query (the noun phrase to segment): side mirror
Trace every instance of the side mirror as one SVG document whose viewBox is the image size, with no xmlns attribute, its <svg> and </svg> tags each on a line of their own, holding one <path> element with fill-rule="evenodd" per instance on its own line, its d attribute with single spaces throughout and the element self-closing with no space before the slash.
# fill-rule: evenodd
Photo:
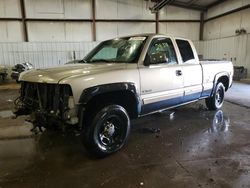
<svg viewBox="0 0 250 188">
<path fill-rule="evenodd" d="M 166 52 L 157 52 L 159 53 L 151 54 L 152 55 L 147 54 L 144 62 L 144 65 L 147 66 L 154 64 L 168 63 L 169 62 L 169 58 L 167 56 Z"/>
</svg>

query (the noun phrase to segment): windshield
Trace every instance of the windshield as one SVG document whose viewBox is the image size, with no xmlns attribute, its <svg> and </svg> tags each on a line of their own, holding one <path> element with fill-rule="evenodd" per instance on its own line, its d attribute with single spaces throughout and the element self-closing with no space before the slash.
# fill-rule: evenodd
<svg viewBox="0 0 250 188">
<path fill-rule="evenodd" d="M 120 63 L 118 62 L 124 63 L 128 63 L 136 61 L 138 59 L 145 41 L 147 37 L 129 37 L 125 38 L 121 38 L 105 41 L 100 44 L 95 48 L 85 57 L 83 61 L 88 63 L 99 62 L 115 62 Z"/>
</svg>

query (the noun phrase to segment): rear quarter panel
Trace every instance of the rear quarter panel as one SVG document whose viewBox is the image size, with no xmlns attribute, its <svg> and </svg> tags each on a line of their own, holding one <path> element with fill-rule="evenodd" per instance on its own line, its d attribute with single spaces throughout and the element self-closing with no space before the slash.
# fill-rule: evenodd
<svg viewBox="0 0 250 188">
<path fill-rule="evenodd" d="M 221 73 L 229 76 L 229 87 L 232 83 L 233 71 L 233 67 L 232 62 L 228 61 L 200 61 L 203 71 L 203 82 L 204 90 L 208 90 L 212 88 L 213 88 L 214 83 L 216 76 L 217 75 Z"/>
</svg>

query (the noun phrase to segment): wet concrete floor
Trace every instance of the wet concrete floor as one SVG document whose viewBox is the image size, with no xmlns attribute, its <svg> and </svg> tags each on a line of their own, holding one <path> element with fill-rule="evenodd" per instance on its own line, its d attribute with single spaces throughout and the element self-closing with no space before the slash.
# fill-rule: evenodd
<svg viewBox="0 0 250 188">
<path fill-rule="evenodd" d="M 0 90 L 0 129 L 0 188 L 16 187 L 20 188 L 35 187 L 105 187 L 112 187 L 116 188 L 123 187 L 129 188 L 140 187 L 149 187 L 162 188 L 171 187 L 176 188 L 183 187 L 187 188 L 204 187 L 250 187 L 250 109 L 226 102 L 221 110 L 214 112 L 207 111 L 202 101 L 201 102 L 179 108 L 173 111 L 161 113 L 138 119 L 132 122 L 132 130 L 128 144 L 122 151 L 103 159 L 95 159 L 88 155 L 82 145 L 80 136 L 70 132 L 66 134 L 46 131 L 34 136 L 30 131 L 32 125 L 26 122 L 24 117 L 12 120 L 10 111 L 13 99 L 18 95 L 18 91 L 13 89 Z"/>
</svg>

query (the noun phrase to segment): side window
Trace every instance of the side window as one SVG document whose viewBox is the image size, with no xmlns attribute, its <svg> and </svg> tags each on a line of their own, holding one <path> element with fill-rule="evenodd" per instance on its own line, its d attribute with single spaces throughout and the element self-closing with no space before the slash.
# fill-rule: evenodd
<svg viewBox="0 0 250 188">
<path fill-rule="evenodd" d="M 175 50 L 172 42 L 171 39 L 165 38 L 160 38 L 153 40 L 150 47 L 149 46 L 148 54 L 147 54 L 150 59 L 150 62 L 153 64 L 165 63 L 170 64 L 176 64 L 177 62 L 177 60 Z"/>
<path fill-rule="evenodd" d="M 189 42 L 185 40 L 181 40 L 177 39 L 176 42 L 180 52 L 182 59 L 184 63 L 189 60 L 194 59 L 194 56 L 193 51 Z"/>
</svg>

